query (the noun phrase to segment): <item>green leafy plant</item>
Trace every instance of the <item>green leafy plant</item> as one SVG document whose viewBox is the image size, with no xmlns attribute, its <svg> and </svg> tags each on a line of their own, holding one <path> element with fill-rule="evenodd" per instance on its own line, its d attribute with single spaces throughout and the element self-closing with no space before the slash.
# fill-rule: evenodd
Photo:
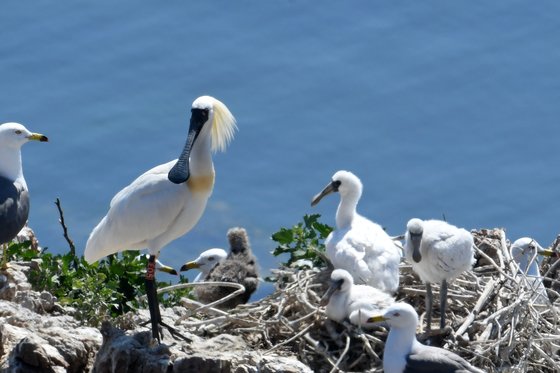
<svg viewBox="0 0 560 373">
<path fill-rule="evenodd" d="M 86 324 L 96 326 L 107 316 L 116 317 L 130 311 L 134 311 L 140 307 L 138 299 L 144 294 L 144 279 L 147 260 L 146 255 L 140 255 L 139 251 L 125 251 L 117 255 L 111 255 L 107 258 L 93 264 L 87 263 L 82 257 L 78 259 L 72 251 L 65 254 L 53 254 L 45 251 L 41 252 L 30 248 L 30 244 L 10 244 L 8 251 L 11 260 L 17 260 L 28 261 L 34 259 L 39 259 L 39 268 L 31 271 L 29 279 L 35 290 L 41 291 L 45 290 L 57 297 L 60 303 L 74 308 L 76 318 Z M 188 288 L 160 295 L 160 303 L 167 307 L 177 305 L 181 297 L 188 296 L 190 292 Z M 165 282 L 159 282 L 158 287 L 164 287 L 171 284 Z M 180 283 L 188 282 L 186 278 L 180 276 Z"/>
<path fill-rule="evenodd" d="M 302 266 L 311 264 L 312 266 L 317 267 L 325 265 L 325 247 L 323 243 L 324 240 L 334 228 L 319 222 L 320 214 L 312 214 L 303 216 L 303 222 L 299 222 L 291 228 L 282 228 L 271 236 L 273 240 L 279 244 L 273 251 L 273 255 L 278 256 L 284 254 L 288 254 L 288 260 L 282 264 L 289 266 Z"/>
</svg>

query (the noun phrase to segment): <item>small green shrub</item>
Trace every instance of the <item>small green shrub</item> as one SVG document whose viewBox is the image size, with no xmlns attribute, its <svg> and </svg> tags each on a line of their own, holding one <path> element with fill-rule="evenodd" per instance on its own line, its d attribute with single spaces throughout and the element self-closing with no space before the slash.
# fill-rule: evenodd
<svg viewBox="0 0 560 373">
<path fill-rule="evenodd" d="M 291 228 L 282 228 L 277 232 L 272 235 L 272 240 L 279 244 L 273 251 L 273 255 L 278 256 L 284 254 L 288 254 L 288 260 L 282 263 L 287 266 L 303 266 L 305 262 L 317 267 L 326 265 L 324 258 L 325 247 L 323 243 L 324 239 L 329 235 L 333 228 L 325 224 L 319 222 L 320 214 L 313 214 L 303 216 L 303 222 L 300 222 Z"/>
<path fill-rule="evenodd" d="M 60 303 L 74 308 L 76 318 L 86 324 L 97 327 L 105 317 L 109 316 L 114 318 L 127 312 L 137 310 L 139 306 L 138 299 L 145 294 L 144 285 L 144 279 L 147 260 L 146 255 L 140 255 L 139 251 L 125 251 L 92 264 L 87 263 L 83 258 L 77 258 L 70 252 L 66 254 L 53 254 L 45 251 L 41 252 L 31 249 L 29 244 L 10 244 L 8 251 L 11 260 L 17 260 L 28 261 L 32 259 L 40 259 L 39 269 L 31 271 L 29 280 L 35 290 L 41 291 L 45 290 L 57 297 Z M 180 298 L 189 295 L 190 289 L 175 290 L 172 294 L 160 294 L 159 299 L 161 304 L 168 307 L 179 304 Z M 170 285 L 166 282 L 158 282 L 158 288 Z M 188 282 L 186 278 L 181 276 L 178 282 L 183 283 Z"/>
</svg>

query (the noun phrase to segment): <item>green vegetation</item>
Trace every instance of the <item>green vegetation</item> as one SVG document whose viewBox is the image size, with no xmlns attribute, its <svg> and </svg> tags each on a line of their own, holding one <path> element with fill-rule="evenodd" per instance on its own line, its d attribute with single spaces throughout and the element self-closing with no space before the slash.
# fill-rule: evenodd
<svg viewBox="0 0 560 373">
<path fill-rule="evenodd" d="M 303 222 L 300 222 L 291 228 L 282 228 L 277 232 L 272 235 L 272 239 L 280 245 L 273 250 L 273 255 L 278 256 L 282 254 L 289 254 L 288 260 L 282 264 L 288 266 L 305 266 L 305 262 L 311 264 L 315 267 L 325 266 L 325 247 L 323 243 L 324 240 L 334 228 L 319 222 L 320 214 L 313 214 L 303 216 Z"/>
<path fill-rule="evenodd" d="M 34 259 L 40 259 L 39 270 L 32 270 L 29 279 L 35 290 L 40 291 L 45 290 L 56 296 L 61 304 L 73 307 L 76 311 L 75 316 L 85 324 L 96 326 L 107 316 L 116 317 L 130 311 L 138 310 L 139 304 L 138 300 L 144 293 L 144 277 L 147 260 L 146 255 L 140 255 L 139 251 L 126 251 L 116 255 L 112 255 L 94 264 L 87 263 L 83 258 L 77 258 L 71 251 L 64 255 L 38 251 L 30 248 L 30 243 L 13 243 L 9 247 L 7 252 L 11 261 L 28 261 Z M 176 290 L 168 295 L 160 295 L 160 303 L 164 306 L 173 306 L 178 304 L 181 297 L 188 296 L 190 289 Z M 170 285 L 166 282 L 158 282 L 158 288 Z M 178 283 L 184 283 L 188 282 L 186 278 L 181 276 Z"/>
<path fill-rule="evenodd" d="M 40 252 L 31 248 L 30 242 L 9 244 L 7 252 L 10 261 L 27 261 L 38 259 L 39 267 L 31 271 L 29 280 L 36 291 L 47 291 L 56 296 L 62 305 L 74 307 L 76 319 L 88 325 L 97 326 L 107 317 L 115 318 L 128 312 L 137 310 L 140 306 L 139 300 L 144 294 L 144 278 L 147 259 L 145 255 L 140 255 L 139 251 L 126 251 L 106 258 L 93 264 L 87 263 L 83 258 L 76 255 L 72 243 L 69 238 L 70 250 L 65 254 L 53 254 L 46 251 Z M 333 228 L 319 222 L 320 214 L 304 215 L 303 220 L 291 228 L 282 228 L 271 236 L 279 245 L 272 253 L 276 256 L 288 253 L 287 260 L 283 265 L 300 267 L 311 266 L 319 267 L 325 265 L 324 240 Z M 178 305 L 181 297 L 189 296 L 191 288 L 175 290 L 166 295 L 160 295 L 160 304 L 167 307 Z M 158 282 L 158 289 L 171 284 L 166 282 Z M 179 283 L 187 283 L 186 277 L 180 276 Z"/>
</svg>

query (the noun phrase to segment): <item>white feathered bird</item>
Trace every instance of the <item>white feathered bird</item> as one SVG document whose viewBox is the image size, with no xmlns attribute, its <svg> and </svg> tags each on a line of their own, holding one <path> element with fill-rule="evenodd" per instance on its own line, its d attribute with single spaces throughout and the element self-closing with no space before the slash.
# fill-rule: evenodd
<svg viewBox="0 0 560 373">
<path fill-rule="evenodd" d="M 39 141 L 44 142 L 49 141 L 47 137 L 37 133 L 33 133 L 19 123 L 5 123 L 0 125 L 0 247 L 2 250 L 2 258 L 0 261 L 0 268 L 6 267 L 8 258 L 7 249 L 8 243 L 15 238 L 27 222 L 29 213 L 30 201 L 28 188 L 23 173 L 21 151 L 21 147 L 29 141 Z"/>
<path fill-rule="evenodd" d="M 93 230 L 87 242 L 84 255 L 86 260 L 91 263 L 111 254 L 126 250 L 148 249 L 150 256 L 148 264 L 146 280 L 148 297 L 152 322 L 152 331 L 154 338 L 158 338 L 157 323 L 161 323 L 154 282 L 155 260 L 164 246 L 191 230 L 202 216 L 213 189 L 215 175 L 211 152 L 224 149 L 233 136 L 236 126 L 234 117 L 223 103 L 211 96 L 201 96 L 192 103 L 190 124 L 186 143 L 178 159 L 157 166 L 146 172 L 114 196 L 107 214 Z"/>
<path fill-rule="evenodd" d="M 200 272 L 195 278 L 192 282 L 200 282 L 204 281 L 215 266 L 225 260 L 228 254 L 224 249 L 218 248 L 211 248 L 201 253 L 195 260 L 187 262 L 181 267 L 180 271 L 185 271 L 196 268 L 200 270 Z"/>
<path fill-rule="evenodd" d="M 406 260 L 411 264 L 413 269 L 426 285 L 427 291 L 426 301 L 427 323 L 428 329 L 431 328 L 433 296 L 431 287 L 432 283 L 441 284 L 440 293 L 440 310 L 441 314 L 440 325 L 442 329 L 445 325 L 445 313 L 447 298 L 447 283 L 470 269 L 474 263 L 474 241 L 470 232 L 440 220 L 424 220 L 415 218 L 408 221 L 404 247 Z"/>
<path fill-rule="evenodd" d="M 137 250 L 147 248 L 150 254 L 158 256 L 160 250 L 170 242 L 188 232 L 200 219 L 213 189 L 215 174 L 212 159 L 212 151 L 223 150 L 232 137 L 236 127 L 234 117 L 223 103 L 210 96 L 201 96 L 192 103 L 192 115 L 187 142 L 180 158 L 157 166 L 143 174 L 115 195 L 110 204 L 110 208 L 107 214 L 93 230 L 86 245 L 85 259 L 91 263 L 111 254 L 126 250 Z"/>
<path fill-rule="evenodd" d="M 391 294 L 397 290 L 399 282 L 399 265 L 401 258 L 401 251 L 382 227 L 357 213 L 356 208 L 362 193 L 362 184 L 359 178 L 349 171 L 338 171 L 333 175 L 332 180 L 322 191 L 313 198 L 311 205 L 316 205 L 324 196 L 337 191 L 340 195 L 340 202 L 336 214 L 336 228 L 329 235 L 325 241 L 327 255 L 334 267 L 344 269 L 352 275 L 356 284 L 366 284 Z"/>
<path fill-rule="evenodd" d="M 331 275 L 330 285 L 321 302 L 322 306 L 326 304 L 326 313 L 328 318 L 335 321 L 341 322 L 347 318 L 354 325 L 365 327 L 370 327 L 376 325 L 367 321 L 373 315 L 380 313 L 394 302 L 393 297 L 382 291 L 371 286 L 355 284 L 351 275 L 345 269 L 335 269 Z"/>
<path fill-rule="evenodd" d="M 382 314 L 371 317 L 368 322 L 385 322 L 391 327 L 386 341 L 383 356 L 383 372 L 388 373 L 438 372 L 455 373 L 483 373 L 483 371 L 473 366 L 459 355 L 444 349 L 421 344 L 416 338 L 416 332 L 418 321 L 418 315 L 414 308 L 406 303 L 398 302 L 388 307 Z"/>
<path fill-rule="evenodd" d="M 558 255 L 551 250 L 545 250 L 533 239 L 528 237 L 524 237 L 517 240 L 512 244 L 510 249 L 512 257 L 517 264 L 519 271 L 518 277 L 526 281 L 521 284 L 527 287 L 532 294 L 531 298 L 534 303 L 541 304 L 549 304 L 550 302 L 542 278 L 539 268 L 538 255 L 549 256 Z"/>
</svg>

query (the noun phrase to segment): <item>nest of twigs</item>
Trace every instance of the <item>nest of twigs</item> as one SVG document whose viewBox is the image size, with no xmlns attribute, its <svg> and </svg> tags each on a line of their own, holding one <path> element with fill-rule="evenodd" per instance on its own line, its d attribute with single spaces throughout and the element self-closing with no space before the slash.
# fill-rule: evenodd
<svg viewBox="0 0 560 373">
<path fill-rule="evenodd" d="M 560 260 L 547 258 L 541 265 L 551 303 L 540 305 L 530 282 L 517 274 L 518 270 L 511 258 L 508 242 L 502 229 L 473 231 L 477 251 L 477 262 L 472 272 L 467 272 L 450 284 L 448 291 L 447 328 L 426 333 L 419 329 L 418 339 L 422 342 L 427 341 L 456 353 L 487 372 L 558 372 L 560 368 L 560 293 L 560 282 L 556 281 Z M 340 324 L 327 320 L 319 301 L 327 286 L 330 270 L 313 268 L 308 270 L 282 269 L 274 271 L 278 280 L 276 291 L 265 299 L 224 312 L 208 308 L 196 313 L 198 320 L 186 319 L 182 325 L 195 333 L 208 335 L 222 333 L 242 335 L 249 344 L 267 353 L 295 355 L 316 372 L 381 372 L 383 350 L 387 332 L 383 327 L 366 331 L 347 323 Z M 424 315 L 425 287 L 407 264 L 402 262 L 400 284 L 397 301 L 405 301 L 414 306 L 420 315 Z M 438 319 L 438 302 L 434 302 L 434 319 Z M 438 299 L 438 287 L 434 285 L 434 299 Z M 560 242 L 558 238 L 552 245 L 557 251 Z M 426 325 L 421 316 L 419 327 Z"/>
</svg>

